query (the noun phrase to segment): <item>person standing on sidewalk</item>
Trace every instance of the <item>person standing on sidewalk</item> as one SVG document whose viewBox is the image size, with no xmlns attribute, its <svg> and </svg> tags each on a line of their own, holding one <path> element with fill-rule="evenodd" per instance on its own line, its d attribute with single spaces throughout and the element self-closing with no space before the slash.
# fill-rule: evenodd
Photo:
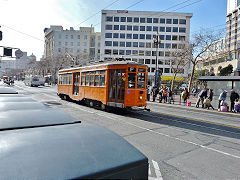
<svg viewBox="0 0 240 180">
<path fill-rule="evenodd" d="M 154 85 L 152 92 L 153 90 L 153 102 L 155 102 L 156 96 L 157 98 L 158 90 L 158 89 L 156 85 Z"/>
<path fill-rule="evenodd" d="M 163 87 L 160 87 L 159 94 L 159 103 L 162 103 L 163 95 Z"/>
<path fill-rule="evenodd" d="M 198 95 L 198 99 L 196 105 L 197 109 L 199 106 L 201 100 L 202 106 L 203 109 L 204 107 L 204 99 L 208 98 L 207 97 L 207 93 L 208 89 L 206 88 L 203 89 L 203 91 L 202 89 Z"/>
<path fill-rule="evenodd" d="M 231 112 L 235 112 L 234 109 L 235 101 L 238 101 L 239 99 L 239 94 L 237 93 L 233 90 L 231 90 L 230 101 L 231 101 L 231 105 L 230 110 Z"/>
<path fill-rule="evenodd" d="M 227 91 L 225 89 L 219 96 L 218 101 L 219 99 L 218 107 L 218 111 L 220 111 L 221 102 L 226 100 L 227 95 Z"/>
<path fill-rule="evenodd" d="M 213 90 L 211 89 L 209 89 L 209 94 L 207 98 L 209 101 L 208 105 L 207 103 L 206 106 L 209 110 L 210 106 L 214 111 L 214 109 L 211 103 L 213 99 Z"/>
</svg>

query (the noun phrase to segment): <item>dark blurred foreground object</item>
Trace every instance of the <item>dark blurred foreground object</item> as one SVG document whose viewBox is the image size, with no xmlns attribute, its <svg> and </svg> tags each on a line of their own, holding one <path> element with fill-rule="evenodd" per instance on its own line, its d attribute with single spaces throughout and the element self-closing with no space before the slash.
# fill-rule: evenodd
<svg viewBox="0 0 240 180">
<path fill-rule="evenodd" d="M 132 145 L 118 135 L 102 127 L 94 125 L 80 123 L 80 121 L 59 110 L 51 108 L 33 100 L 32 102 L 26 96 L 20 95 L 5 94 L 7 95 L 0 95 L 1 112 L 0 119 L 0 179 L 27 179 L 31 180 L 38 179 L 102 179 L 148 179 L 148 159 Z M 2 106 L 5 110 L 1 111 Z M 7 99 L 9 96 L 9 102 Z"/>
</svg>

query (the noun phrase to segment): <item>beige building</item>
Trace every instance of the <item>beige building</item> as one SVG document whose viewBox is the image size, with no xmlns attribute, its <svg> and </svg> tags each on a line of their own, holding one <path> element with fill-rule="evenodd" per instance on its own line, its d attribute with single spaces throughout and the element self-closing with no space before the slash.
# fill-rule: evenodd
<svg viewBox="0 0 240 180">
<path fill-rule="evenodd" d="M 100 42 L 101 34 L 99 33 L 95 33 L 93 27 L 82 27 L 81 26 L 79 30 L 74 30 L 73 26 L 72 28 L 71 26 L 69 30 L 68 29 L 64 30 L 62 26 L 50 26 L 50 28 L 45 28 L 44 30 L 45 36 L 44 53 L 44 57 L 45 59 L 52 58 L 56 58 L 60 56 L 66 56 L 76 61 L 80 62 L 80 64 L 84 64 L 88 62 L 97 61 L 99 61 L 100 57 Z"/>
</svg>

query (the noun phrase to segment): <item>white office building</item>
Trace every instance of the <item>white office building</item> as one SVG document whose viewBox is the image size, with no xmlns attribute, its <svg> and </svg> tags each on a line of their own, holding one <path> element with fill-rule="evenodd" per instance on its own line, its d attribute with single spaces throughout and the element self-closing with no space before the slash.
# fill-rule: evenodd
<svg viewBox="0 0 240 180">
<path fill-rule="evenodd" d="M 71 26 L 69 30 L 68 29 L 64 30 L 62 26 L 52 26 L 51 24 L 50 28 L 45 28 L 44 30 L 45 36 L 44 53 L 44 57 L 42 57 L 46 59 L 51 58 L 56 58 L 60 56 L 71 56 L 70 58 L 81 61 L 81 64 L 83 64 L 90 61 L 98 61 L 100 58 L 100 37 L 101 39 L 100 33 L 95 33 L 93 27 L 82 27 L 81 26 L 79 30 L 74 30 L 73 26 L 72 28 Z"/>
<path fill-rule="evenodd" d="M 171 58 L 171 52 L 181 48 L 181 44 L 189 42 L 190 28 L 190 20 L 192 16 L 192 13 L 159 12 L 137 11 L 104 10 L 102 10 L 101 31 L 101 61 L 112 61 L 121 59 L 135 61 L 149 66 L 149 77 L 153 78 L 156 67 L 156 53 L 157 51 L 158 69 L 163 72 L 162 78 L 172 76 L 171 70 L 174 66 L 170 63 Z M 152 38 L 156 38 L 157 32 L 161 41 L 157 50 L 155 45 Z M 183 73 L 177 76 L 187 77 L 188 66 L 185 66 L 182 72 Z"/>
</svg>

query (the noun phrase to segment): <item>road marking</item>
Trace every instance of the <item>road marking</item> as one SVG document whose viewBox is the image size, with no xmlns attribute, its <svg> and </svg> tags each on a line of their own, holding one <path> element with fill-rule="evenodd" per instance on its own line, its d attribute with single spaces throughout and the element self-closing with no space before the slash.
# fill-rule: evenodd
<svg viewBox="0 0 240 180">
<path fill-rule="evenodd" d="M 158 180 L 163 180 L 159 167 L 157 162 L 153 160 L 152 161 L 156 175 Z"/>
</svg>

